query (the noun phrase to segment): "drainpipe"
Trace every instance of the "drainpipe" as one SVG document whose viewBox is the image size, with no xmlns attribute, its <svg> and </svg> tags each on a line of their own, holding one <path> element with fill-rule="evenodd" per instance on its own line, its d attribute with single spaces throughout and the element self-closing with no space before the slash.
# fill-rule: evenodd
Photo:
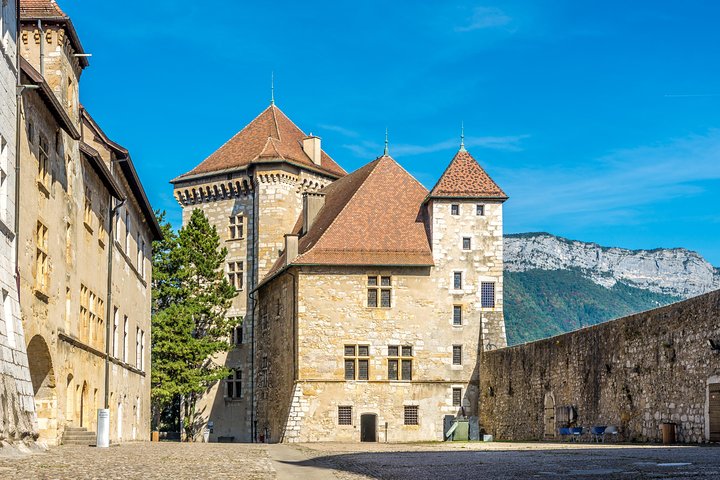
<svg viewBox="0 0 720 480">
<path fill-rule="evenodd" d="M 39 18 L 37 24 L 40 34 L 40 52 L 39 56 L 40 62 L 40 74 L 44 79 L 44 56 L 45 58 L 44 49 L 44 41 L 45 43 L 44 35 L 44 31 L 42 27 L 42 22 Z"/>
<path fill-rule="evenodd" d="M 122 199 L 113 207 L 113 198 L 111 193 L 109 196 L 109 214 L 108 216 L 110 224 L 108 230 L 108 251 L 107 268 L 108 272 L 107 277 L 106 314 L 106 331 L 105 354 L 105 377 L 104 408 L 109 409 L 109 360 L 111 352 L 110 348 L 112 331 L 110 326 L 112 311 L 112 282 L 114 238 L 114 234 L 115 216 L 117 212 L 124 204 L 126 200 Z"/>
</svg>

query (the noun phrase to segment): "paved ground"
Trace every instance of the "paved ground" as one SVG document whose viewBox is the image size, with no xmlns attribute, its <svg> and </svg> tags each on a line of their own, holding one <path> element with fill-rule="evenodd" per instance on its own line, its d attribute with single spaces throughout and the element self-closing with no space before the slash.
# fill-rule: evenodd
<svg viewBox="0 0 720 480">
<path fill-rule="evenodd" d="M 524 478 L 666 479 L 671 478 L 720 479 L 720 447 L 670 447 L 623 445 L 530 444 L 512 443 L 344 444 L 264 445 L 232 444 L 184 444 L 163 442 L 125 444 L 107 449 L 72 446 L 55 447 L 46 452 L 18 458 L 0 458 L 0 479 L 160 479 L 171 480 L 204 478 L 338 480 L 392 479 L 428 480 L 490 478 L 494 480 Z"/>
</svg>

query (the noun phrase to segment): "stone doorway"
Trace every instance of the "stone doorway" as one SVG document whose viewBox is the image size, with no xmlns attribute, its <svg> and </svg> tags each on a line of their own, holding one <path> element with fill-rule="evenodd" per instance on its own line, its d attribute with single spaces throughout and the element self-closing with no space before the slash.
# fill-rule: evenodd
<svg viewBox="0 0 720 480">
<path fill-rule="evenodd" d="M 554 395 L 550 392 L 545 393 L 544 406 L 544 438 L 553 438 L 556 436 L 555 419 L 555 402 Z"/>
<path fill-rule="evenodd" d="M 42 336 L 36 334 L 31 340 L 27 348 L 28 360 L 33 389 L 38 426 L 39 439 L 51 445 L 57 444 L 58 438 L 57 426 L 58 428 L 57 411 L 58 407 L 56 382 L 52 359 L 46 342 Z"/>
<path fill-rule="evenodd" d="M 708 410 L 709 424 L 709 440 L 713 442 L 720 442 L 720 383 L 708 384 L 709 394 Z"/>
<path fill-rule="evenodd" d="M 377 442 L 377 414 L 361 414 L 361 442 Z"/>
<path fill-rule="evenodd" d="M 79 401 L 80 401 L 79 406 L 79 427 L 87 427 L 87 423 L 86 416 L 88 390 L 87 383 L 83 382 L 82 388 Z"/>
</svg>

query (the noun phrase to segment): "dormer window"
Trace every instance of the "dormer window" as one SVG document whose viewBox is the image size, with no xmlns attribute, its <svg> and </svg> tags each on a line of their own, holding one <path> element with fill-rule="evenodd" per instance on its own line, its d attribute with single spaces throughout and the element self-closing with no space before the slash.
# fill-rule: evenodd
<svg viewBox="0 0 720 480">
<path fill-rule="evenodd" d="M 459 204 L 451 204 L 451 215 L 456 216 L 460 214 L 460 208 Z"/>
</svg>

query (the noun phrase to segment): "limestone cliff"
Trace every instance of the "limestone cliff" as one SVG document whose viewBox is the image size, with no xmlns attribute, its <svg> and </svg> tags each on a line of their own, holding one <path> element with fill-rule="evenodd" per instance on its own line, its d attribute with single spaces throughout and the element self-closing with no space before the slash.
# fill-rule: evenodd
<svg viewBox="0 0 720 480">
<path fill-rule="evenodd" d="M 577 270 L 585 277 L 609 289 L 619 282 L 629 286 L 676 297 L 688 298 L 720 288 L 720 270 L 711 265 L 697 253 L 681 248 L 645 250 L 633 250 L 603 247 L 597 244 L 571 240 L 545 233 L 525 233 L 505 236 L 504 264 L 507 272 L 523 272 L 536 269 L 543 270 Z"/>
</svg>

